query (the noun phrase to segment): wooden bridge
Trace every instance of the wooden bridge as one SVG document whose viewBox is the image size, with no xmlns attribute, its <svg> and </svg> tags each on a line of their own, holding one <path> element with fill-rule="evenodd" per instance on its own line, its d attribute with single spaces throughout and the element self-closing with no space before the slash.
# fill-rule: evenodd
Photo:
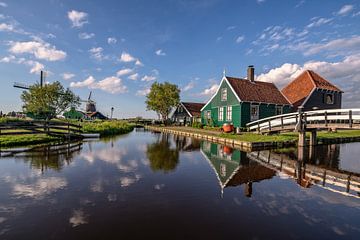
<svg viewBox="0 0 360 240">
<path fill-rule="evenodd" d="M 46 134 L 51 136 L 62 137 L 69 139 L 79 139 L 83 138 L 82 133 L 82 126 L 80 125 L 72 124 L 67 122 L 53 121 L 14 121 L 12 122 L 0 123 L 0 137 L 6 135 L 16 135 L 39 134 Z"/>
<path fill-rule="evenodd" d="M 321 110 L 301 112 L 303 111 L 300 107 L 298 112 L 279 115 L 273 116 L 248 123 L 247 126 L 250 131 L 261 133 L 270 133 L 292 131 L 299 132 L 299 146 L 305 146 L 305 132 L 311 132 L 310 145 L 316 145 L 316 131 L 320 130 L 353 129 L 360 129 L 360 108 L 350 109 L 341 109 Z"/>
</svg>

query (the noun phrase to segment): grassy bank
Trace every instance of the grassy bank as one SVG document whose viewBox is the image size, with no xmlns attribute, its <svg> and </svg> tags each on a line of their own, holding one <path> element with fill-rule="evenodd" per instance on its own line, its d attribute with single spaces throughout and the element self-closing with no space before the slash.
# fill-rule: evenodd
<svg viewBox="0 0 360 240">
<path fill-rule="evenodd" d="M 3 147 L 16 147 L 23 146 L 40 144 L 52 142 L 61 140 L 61 138 L 50 136 L 43 134 L 30 134 L 28 135 L 12 135 L 0 136 L 0 146 Z"/>
<path fill-rule="evenodd" d="M 82 124 L 84 133 L 100 133 L 101 136 L 109 136 L 114 135 L 123 134 L 131 132 L 134 128 L 134 125 L 129 123 L 125 121 L 96 121 L 92 122 L 83 122 Z"/>
</svg>

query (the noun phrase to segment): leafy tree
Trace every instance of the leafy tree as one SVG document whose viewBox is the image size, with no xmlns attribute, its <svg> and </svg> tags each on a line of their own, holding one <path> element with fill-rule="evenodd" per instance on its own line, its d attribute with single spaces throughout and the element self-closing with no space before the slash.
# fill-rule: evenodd
<svg viewBox="0 0 360 240">
<path fill-rule="evenodd" d="M 168 116 L 170 113 L 172 108 L 176 106 L 179 102 L 180 100 L 180 96 L 179 98 L 180 91 L 177 85 L 168 83 L 169 82 L 161 83 L 156 82 L 152 84 L 149 94 L 145 97 L 147 97 L 146 103 L 147 107 L 147 110 L 152 110 L 156 112 L 161 117 L 163 121 L 167 120 Z"/>
<path fill-rule="evenodd" d="M 60 82 L 56 82 L 44 85 L 42 88 L 40 84 L 36 84 L 30 87 L 29 91 L 24 91 L 21 96 L 21 98 L 24 104 L 23 108 L 25 113 L 31 113 L 40 118 L 50 119 L 63 112 L 71 107 L 75 107 L 80 105 L 80 98 L 73 93 L 69 88 L 65 89 Z"/>
</svg>

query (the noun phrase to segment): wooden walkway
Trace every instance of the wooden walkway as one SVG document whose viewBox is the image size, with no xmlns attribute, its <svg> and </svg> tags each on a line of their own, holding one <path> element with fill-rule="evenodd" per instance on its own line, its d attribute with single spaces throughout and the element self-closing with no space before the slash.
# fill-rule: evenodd
<svg viewBox="0 0 360 240">
<path fill-rule="evenodd" d="M 0 136 L 18 135 L 39 134 L 46 134 L 51 136 L 62 137 L 70 139 L 83 139 L 82 132 L 82 126 L 80 125 L 57 121 L 13 121 L 15 122 L 0 123 Z"/>
</svg>

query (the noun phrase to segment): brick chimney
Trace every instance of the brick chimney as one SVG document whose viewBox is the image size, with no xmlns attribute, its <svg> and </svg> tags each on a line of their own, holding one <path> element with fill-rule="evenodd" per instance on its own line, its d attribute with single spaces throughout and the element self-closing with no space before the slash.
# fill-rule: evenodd
<svg viewBox="0 0 360 240">
<path fill-rule="evenodd" d="M 249 65 L 247 71 L 247 79 L 252 82 L 254 82 L 254 72 L 255 70 L 253 65 Z"/>
</svg>

